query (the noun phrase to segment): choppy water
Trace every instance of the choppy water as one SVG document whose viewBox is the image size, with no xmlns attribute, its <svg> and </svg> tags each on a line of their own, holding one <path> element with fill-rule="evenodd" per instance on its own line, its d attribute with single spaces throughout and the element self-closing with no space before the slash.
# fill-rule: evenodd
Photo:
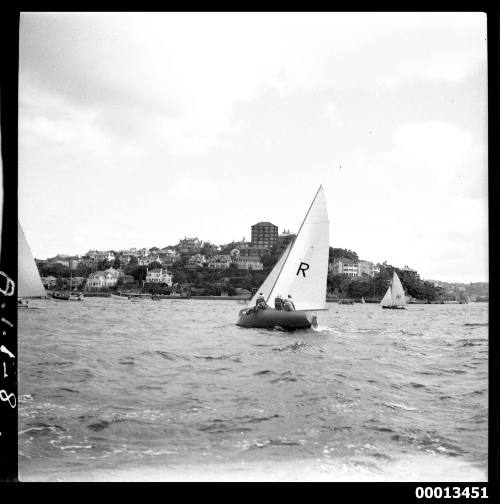
<svg viewBox="0 0 500 504">
<path fill-rule="evenodd" d="M 241 305 L 231 301 L 171 300 L 132 302 L 106 298 L 87 298 L 83 303 L 40 300 L 29 301 L 32 308 L 19 311 L 19 470 L 21 480 L 55 475 L 62 480 L 69 472 L 134 467 L 172 467 L 182 464 L 307 460 L 342 463 L 381 472 L 395 461 L 416 459 L 423 454 L 440 455 L 440 459 L 464 462 L 487 473 L 488 304 L 481 303 L 464 305 L 410 305 L 406 311 L 382 310 L 379 305 L 329 305 L 329 311 L 319 313 L 319 329 L 290 332 L 240 328 L 234 325 Z"/>
</svg>

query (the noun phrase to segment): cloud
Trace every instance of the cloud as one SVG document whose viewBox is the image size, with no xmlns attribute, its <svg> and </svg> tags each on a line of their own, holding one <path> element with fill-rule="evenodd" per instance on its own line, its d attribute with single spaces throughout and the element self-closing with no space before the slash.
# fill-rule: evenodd
<svg viewBox="0 0 500 504">
<path fill-rule="evenodd" d="M 216 197 L 216 190 L 214 186 L 204 181 L 203 184 L 196 181 L 188 177 L 182 177 L 175 182 L 172 187 L 169 194 L 174 197 L 186 200 L 204 200 Z"/>
<path fill-rule="evenodd" d="M 326 13 L 82 13 L 78 14 L 22 14 L 21 21 L 20 71 L 22 80 L 27 80 L 96 111 L 98 119 L 122 134 L 146 132 L 158 138 L 175 152 L 203 152 L 217 144 L 219 135 L 232 129 L 231 117 L 235 103 L 242 100 L 251 101 L 271 87 L 284 96 L 303 93 L 353 89 L 371 89 L 377 85 L 395 85 L 417 79 L 440 81 L 459 80 L 469 75 L 485 62 L 485 18 L 477 13 L 456 14 Z M 422 55 L 422 45 L 429 47 L 429 51 Z"/>
</svg>

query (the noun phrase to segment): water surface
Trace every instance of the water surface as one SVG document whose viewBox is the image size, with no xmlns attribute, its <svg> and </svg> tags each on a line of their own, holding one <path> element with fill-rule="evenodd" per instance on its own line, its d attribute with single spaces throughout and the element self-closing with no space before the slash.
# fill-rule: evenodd
<svg viewBox="0 0 500 504">
<path fill-rule="evenodd" d="M 265 467 L 268 475 L 292 464 L 298 480 L 307 469 L 310 479 L 350 479 L 339 468 L 348 468 L 351 479 L 400 480 L 403 463 L 409 480 L 429 479 L 429 463 L 437 479 L 445 466 L 451 479 L 486 479 L 487 464 L 488 304 L 480 303 L 464 305 L 410 305 L 407 310 L 384 310 L 377 304 L 329 305 L 329 311 L 318 313 L 318 330 L 285 331 L 241 328 L 234 325 L 241 305 L 232 301 L 170 300 L 133 302 L 108 298 L 88 298 L 83 302 L 30 300 L 32 308 L 19 311 L 19 479 L 111 479 L 112 470 L 134 471 L 144 479 L 159 469 L 170 470 L 211 466 L 217 468 Z M 216 478 L 222 480 L 230 469 L 218 470 Z"/>
</svg>

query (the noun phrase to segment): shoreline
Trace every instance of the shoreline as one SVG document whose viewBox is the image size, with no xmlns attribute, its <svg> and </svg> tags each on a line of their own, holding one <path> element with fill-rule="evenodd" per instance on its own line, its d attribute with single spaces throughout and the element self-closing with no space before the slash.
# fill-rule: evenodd
<svg viewBox="0 0 500 504">
<path fill-rule="evenodd" d="M 221 296 L 199 295 L 193 295 L 188 297 L 176 295 L 171 295 L 161 294 L 156 297 L 163 299 L 188 300 L 212 300 L 235 301 L 250 301 L 251 298 L 244 296 Z M 429 303 L 418 299 L 416 302 L 408 303 L 408 305 L 431 305 L 466 304 L 487 303 L 490 301 L 471 301 L 467 303 L 461 303 L 457 301 L 447 301 L 441 302 L 433 301 Z M 115 292 L 84 292 L 84 297 L 104 297 L 109 298 Z M 345 301 L 351 301 L 354 303 L 342 303 L 337 299 L 326 299 L 325 303 L 350 304 L 362 304 L 360 300 L 355 299 L 347 300 Z M 150 298 L 153 294 L 146 293 L 129 293 L 134 297 Z M 365 299 L 366 304 L 379 304 L 381 301 L 366 301 Z M 127 298 L 127 295 L 122 296 Z"/>
</svg>

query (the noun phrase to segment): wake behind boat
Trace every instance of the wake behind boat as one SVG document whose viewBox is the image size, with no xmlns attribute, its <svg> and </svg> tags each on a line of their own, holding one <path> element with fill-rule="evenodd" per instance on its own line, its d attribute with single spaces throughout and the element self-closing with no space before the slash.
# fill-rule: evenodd
<svg viewBox="0 0 500 504">
<path fill-rule="evenodd" d="M 278 327 L 288 329 L 308 328 L 317 325 L 316 316 L 308 312 L 326 309 L 326 289 L 329 249 L 329 224 L 324 193 L 321 185 L 314 198 L 295 239 L 286 249 L 259 289 L 249 302 L 254 306 L 261 292 L 268 306 L 264 309 L 255 306 L 240 310 L 237 325 L 245 327 L 268 328 Z M 270 300 L 274 304 L 274 300 L 279 295 L 287 296 L 291 295 L 295 305 L 295 310 L 277 309 L 269 307 Z"/>
</svg>

